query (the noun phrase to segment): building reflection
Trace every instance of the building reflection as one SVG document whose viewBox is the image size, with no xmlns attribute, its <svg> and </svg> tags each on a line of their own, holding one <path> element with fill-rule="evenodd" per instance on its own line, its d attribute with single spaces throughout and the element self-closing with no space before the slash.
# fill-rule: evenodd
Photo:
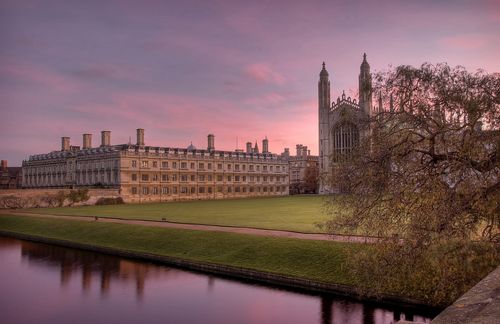
<svg viewBox="0 0 500 324">
<path fill-rule="evenodd" d="M 409 312 L 403 312 L 399 310 L 393 310 L 377 308 L 369 303 L 350 302 L 344 299 L 339 299 L 333 296 L 321 296 L 321 324 L 335 324 L 339 323 L 348 324 L 368 324 L 391 323 L 396 323 L 400 320 L 415 320 L 422 323 L 430 323 L 430 319 L 425 317 L 415 316 Z"/>
<path fill-rule="evenodd" d="M 90 290 L 92 285 L 93 279 L 100 278 L 100 291 L 102 296 L 106 296 L 109 292 L 113 281 L 117 280 L 123 282 L 134 282 L 135 286 L 136 296 L 139 300 L 144 296 L 146 279 L 169 277 L 173 275 L 168 267 L 151 264 L 147 263 L 131 261 L 118 257 L 80 250 L 29 242 L 25 241 L 21 241 L 21 251 L 22 257 L 30 262 L 35 262 L 54 267 L 59 267 L 60 271 L 60 283 L 63 288 L 70 283 L 72 277 L 81 272 L 81 286 L 83 291 L 86 292 Z"/>
<path fill-rule="evenodd" d="M 137 300 L 141 301 L 145 294 L 146 280 L 170 280 L 187 274 L 174 269 L 145 262 L 137 262 L 108 255 L 80 250 L 24 241 L 20 241 L 22 258 L 30 262 L 35 262 L 39 265 L 56 267 L 60 274 L 60 284 L 63 288 L 73 283 L 81 276 L 81 289 L 83 293 L 89 292 L 93 284 L 97 286 L 102 297 L 106 297 L 110 292 L 113 286 L 117 287 L 120 282 L 134 285 Z M 332 295 L 323 295 L 316 297 L 319 302 L 320 322 L 324 324 L 347 323 L 363 323 L 368 324 L 395 323 L 401 319 L 412 320 L 429 323 L 429 318 L 413 315 L 400 309 L 391 309 L 379 308 L 369 303 L 360 303 Z M 214 294 L 215 282 L 219 279 L 215 276 L 207 275 L 207 290 L 209 294 Z M 0 239 L 0 248 L 3 243 Z"/>
</svg>

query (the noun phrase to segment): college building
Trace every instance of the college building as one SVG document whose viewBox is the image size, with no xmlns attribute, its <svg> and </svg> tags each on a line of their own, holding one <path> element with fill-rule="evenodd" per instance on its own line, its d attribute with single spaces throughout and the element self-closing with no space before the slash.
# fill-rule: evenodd
<svg viewBox="0 0 500 324">
<path fill-rule="evenodd" d="M 289 195 L 288 160 L 279 155 L 269 152 L 267 138 L 262 141 L 262 153 L 256 143 L 254 148 L 247 144 L 247 150 L 223 151 L 215 149 L 215 135 L 208 135 L 207 149 L 198 149 L 191 144 L 186 148 L 180 148 L 145 146 L 144 129 L 137 129 L 137 137 L 136 144 L 111 145 L 111 131 L 101 131 L 101 146 L 92 147 L 92 134 L 83 134 L 82 147 L 70 145 L 70 137 L 62 137 L 61 150 L 45 154 L 33 155 L 22 163 L 22 188 L 75 188 L 98 187 L 119 189 L 120 194 L 125 201 L 132 202 L 235 198 L 257 196 L 274 196 Z"/>
</svg>

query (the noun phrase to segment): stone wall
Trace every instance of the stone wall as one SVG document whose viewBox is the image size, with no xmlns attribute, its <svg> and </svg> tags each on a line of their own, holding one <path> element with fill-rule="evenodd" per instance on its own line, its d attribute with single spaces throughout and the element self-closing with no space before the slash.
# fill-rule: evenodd
<svg viewBox="0 0 500 324">
<path fill-rule="evenodd" d="M 492 272 L 472 288 L 435 318 L 432 322 L 434 324 L 462 323 L 478 324 L 499 323 L 500 315 L 500 266 Z"/>
<path fill-rule="evenodd" d="M 71 189 L 8 189 L 4 190 L 0 190 L 0 199 L 7 197 L 14 197 L 22 200 L 25 205 L 24 208 L 37 207 L 48 207 L 47 202 L 43 202 L 43 198 L 51 195 L 55 195 L 61 191 L 69 193 Z M 74 204 L 75 206 L 82 205 L 94 205 L 99 198 L 113 198 L 120 197 L 119 189 L 89 189 L 90 200 L 83 202 Z M 67 200 L 65 204 L 66 206 L 69 202 Z"/>
</svg>

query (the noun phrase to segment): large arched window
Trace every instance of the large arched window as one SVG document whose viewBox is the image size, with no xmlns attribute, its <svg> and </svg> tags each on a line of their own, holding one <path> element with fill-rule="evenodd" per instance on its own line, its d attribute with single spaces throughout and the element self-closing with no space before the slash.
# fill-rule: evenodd
<svg viewBox="0 0 500 324">
<path fill-rule="evenodd" d="M 355 124 L 349 123 L 338 123 L 332 130 L 332 149 L 333 161 L 338 162 L 346 158 L 353 150 L 353 149 L 359 145 L 359 131 Z"/>
</svg>

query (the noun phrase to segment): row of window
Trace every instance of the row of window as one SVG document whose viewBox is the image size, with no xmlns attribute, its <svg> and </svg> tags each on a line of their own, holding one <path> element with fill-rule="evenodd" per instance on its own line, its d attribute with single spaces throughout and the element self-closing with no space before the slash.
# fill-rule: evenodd
<svg viewBox="0 0 500 324">
<path fill-rule="evenodd" d="M 161 174 L 161 181 L 178 181 L 178 179 L 182 182 L 192 181 L 190 182 L 198 181 L 202 182 L 207 181 L 213 181 L 214 177 L 218 182 L 223 182 L 225 177 L 226 181 L 242 182 L 246 182 L 247 180 L 251 182 L 255 181 L 260 182 L 262 177 L 262 181 L 267 182 L 267 181 L 272 182 L 276 181 L 278 182 L 286 180 L 286 176 L 252 176 L 228 175 L 224 177 L 223 175 L 217 175 L 215 178 L 212 174 L 204 175 L 193 175 L 181 174 L 178 178 L 178 174 Z M 141 181 L 147 182 L 148 181 L 159 181 L 160 177 L 158 174 L 152 174 L 150 178 L 150 174 L 141 174 Z M 134 172 L 131 176 L 131 181 L 138 181 L 138 175 Z"/>
<path fill-rule="evenodd" d="M 161 161 L 161 168 L 168 168 L 177 169 L 180 164 L 180 169 L 188 169 L 188 164 L 190 169 L 196 169 L 196 162 L 182 162 L 178 163 L 177 161 Z M 251 164 L 248 167 L 248 171 L 267 171 L 273 172 L 274 169 L 277 172 L 286 172 L 286 166 L 275 165 L 262 165 L 262 169 L 260 164 L 255 165 Z M 202 162 L 198 162 L 198 170 L 212 170 L 216 168 L 218 170 L 223 170 L 223 163 L 218 163 L 215 165 L 209 161 L 208 163 Z M 159 164 L 158 161 L 141 160 L 141 168 L 149 168 L 150 166 L 153 168 L 157 168 Z M 247 164 L 234 164 L 234 171 L 247 171 Z M 138 162 L 137 160 L 131 160 L 131 168 L 137 168 Z M 226 170 L 233 170 L 233 164 L 226 164 Z"/>
<path fill-rule="evenodd" d="M 129 192 L 133 195 L 136 195 L 140 193 L 143 195 L 157 195 L 161 194 L 165 195 L 172 194 L 211 194 L 215 192 L 220 193 L 255 193 L 268 192 L 285 193 L 287 188 L 286 186 L 272 186 L 254 187 L 224 186 L 210 187 L 212 186 L 203 187 L 205 186 L 195 187 L 184 187 L 186 186 L 177 187 L 131 187 Z"/>
</svg>

